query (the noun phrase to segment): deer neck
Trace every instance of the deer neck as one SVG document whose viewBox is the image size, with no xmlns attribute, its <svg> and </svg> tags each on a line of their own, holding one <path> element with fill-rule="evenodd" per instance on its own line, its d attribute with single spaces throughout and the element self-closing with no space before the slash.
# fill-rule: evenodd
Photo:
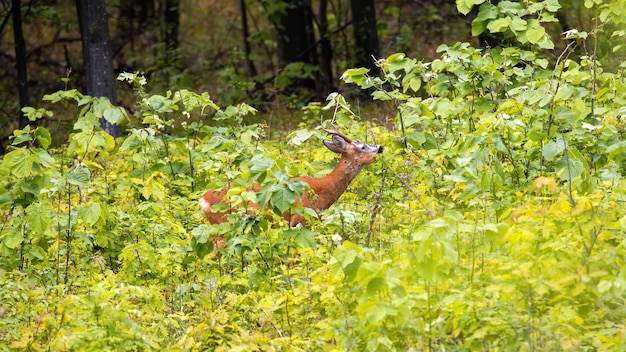
<svg viewBox="0 0 626 352">
<path fill-rule="evenodd" d="M 319 210 L 327 209 L 329 207 L 344 193 L 351 182 L 358 174 L 361 168 L 361 166 L 354 161 L 342 157 L 337 166 L 330 174 L 316 180 L 317 187 L 311 185 L 318 197 L 318 200 L 315 207 Z"/>
</svg>

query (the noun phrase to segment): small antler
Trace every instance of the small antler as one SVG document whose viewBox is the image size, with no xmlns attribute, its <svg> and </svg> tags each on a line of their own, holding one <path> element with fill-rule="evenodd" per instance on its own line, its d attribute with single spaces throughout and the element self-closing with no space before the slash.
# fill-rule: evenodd
<svg viewBox="0 0 626 352">
<path fill-rule="evenodd" d="M 352 140 L 340 132 L 335 129 L 324 129 L 327 133 L 332 135 L 336 135 L 342 138 L 348 143 L 352 143 Z"/>
</svg>

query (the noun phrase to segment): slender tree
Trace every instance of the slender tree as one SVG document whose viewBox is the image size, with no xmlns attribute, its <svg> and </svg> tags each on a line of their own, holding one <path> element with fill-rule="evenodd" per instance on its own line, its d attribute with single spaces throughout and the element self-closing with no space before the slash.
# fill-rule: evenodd
<svg viewBox="0 0 626 352">
<path fill-rule="evenodd" d="M 178 48 L 180 43 L 179 38 L 179 19 L 180 15 L 179 6 L 179 0 L 163 0 L 163 39 L 165 46 L 165 66 L 177 66 L 178 62 Z"/>
<path fill-rule="evenodd" d="M 355 51 L 355 62 L 358 67 L 364 67 L 370 69 L 370 75 L 379 75 L 379 69 L 375 63 L 375 59 L 379 58 L 380 54 L 379 42 L 377 30 L 377 24 L 374 0 L 351 0 L 351 9 L 353 20 Z"/>
<path fill-rule="evenodd" d="M 239 4 L 241 20 L 243 41 L 244 53 L 247 66 L 248 73 L 250 77 L 254 77 L 257 75 L 257 71 L 253 61 L 251 59 L 251 48 L 249 38 L 249 31 L 247 19 L 247 10 L 245 0 L 239 0 Z"/>
<path fill-rule="evenodd" d="M 322 96 L 327 94 L 335 90 L 333 80 L 332 60 L 333 56 L 332 45 L 330 39 L 329 27 L 327 14 L 328 4 L 328 0 L 320 0 L 318 19 L 319 17 L 318 24 L 320 40 L 319 43 L 320 49 L 319 53 L 320 79 L 319 89 Z"/>
<path fill-rule="evenodd" d="M 22 28 L 21 5 L 20 0 L 12 0 L 12 14 L 16 59 L 16 66 L 18 78 L 18 86 L 20 109 L 19 126 L 20 130 L 24 128 L 29 124 L 29 120 L 21 110 L 23 107 L 28 106 L 28 94 L 26 58 L 26 46 Z"/>
<path fill-rule="evenodd" d="M 128 48 L 134 49 L 138 36 L 146 32 L 151 31 L 157 22 L 157 12 L 156 5 L 154 0 L 135 0 L 133 1 L 120 1 L 117 13 L 118 20 L 115 28 L 117 35 L 112 40 L 111 46 L 115 59 L 118 64 L 125 65 L 125 57 Z"/>
<path fill-rule="evenodd" d="M 87 94 L 96 97 L 106 97 L 115 105 L 117 101 L 115 84 L 116 80 L 113 65 L 108 26 L 106 9 L 104 0 L 76 0 L 76 5 L 81 36 L 83 52 L 83 56 L 86 75 L 87 89 Z M 120 126 L 112 124 L 101 117 L 100 123 L 103 129 L 116 138 L 121 135 L 121 130 Z"/>
<path fill-rule="evenodd" d="M 283 68 L 292 63 L 301 62 L 306 64 L 317 65 L 317 58 L 314 40 L 313 18 L 310 0 L 285 0 L 285 9 L 280 12 L 280 19 L 277 25 L 278 39 L 278 50 L 279 66 Z M 309 88 L 314 88 L 315 81 L 310 79 L 302 79 L 295 84 Z"/>
</svg>

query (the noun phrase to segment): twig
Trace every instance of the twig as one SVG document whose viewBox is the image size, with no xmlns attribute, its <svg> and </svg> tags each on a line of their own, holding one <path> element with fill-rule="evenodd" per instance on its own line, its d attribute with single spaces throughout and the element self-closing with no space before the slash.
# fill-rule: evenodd
<svg viewBox="0 0 626 352">
<path fill-rule="evenodd" d="M 374 204 L 371 215 L 370 220 L 368 232 L 366 238 L 366 244 L 365 242 L 366 247 L 369 247 L 371 236 L 373 229 L 374 222 L 379 209 L 380 204 L 382 197 L 382 193 L 384 188 L 387 169 L 384 169 L 381 180 L 381 184 L 378 192 L 376 196 L 376 201 Z"/>
<path fill-rule="evenodd" d="M 419 196 L 408 183 L 408 182 L 401 177 L 398 173 L 387 165 L 385 165 L 386 169 L 390 170 L 401 182 L 406 189 L 411 193 L 412 193 L 426 211 L 430 219 L 434 218 L 433 217 L 433 211 L 429 209 Z"/>
</svg>

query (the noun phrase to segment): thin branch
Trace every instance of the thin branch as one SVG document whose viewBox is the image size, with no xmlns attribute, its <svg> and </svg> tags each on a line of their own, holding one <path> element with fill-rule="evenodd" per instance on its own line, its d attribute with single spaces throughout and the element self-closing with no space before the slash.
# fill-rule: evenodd
<svg viewBox="0 0 626 352">
<path fill-rule="evenodd" d="M 433 214 L 432 210 L 428 208 L 421 198 L 413 189 L 408 183 L 405 179 L 404 179 L 394 170 L 387 165 L 385 165 L 386 169 L 390 170 L 401 182 L 406 189 L 417 199 L 427 213 L 430 219 L 432 219 L 434 215 Z"/>
<path fill-rule="evenodd" d="M 374 222 L 380 206 L 382 195 L 384 188 L 387 169 L 384 169 L 381 180 L 381 184 L 378 192 L 376 196 L 376 200 L 373 207 L 371 214 L 368 232 L 366 238 L 366 244 L 365 242 L 366 247 L 369 247 L 371 236 L 373 230 Z"/>
</svg>

